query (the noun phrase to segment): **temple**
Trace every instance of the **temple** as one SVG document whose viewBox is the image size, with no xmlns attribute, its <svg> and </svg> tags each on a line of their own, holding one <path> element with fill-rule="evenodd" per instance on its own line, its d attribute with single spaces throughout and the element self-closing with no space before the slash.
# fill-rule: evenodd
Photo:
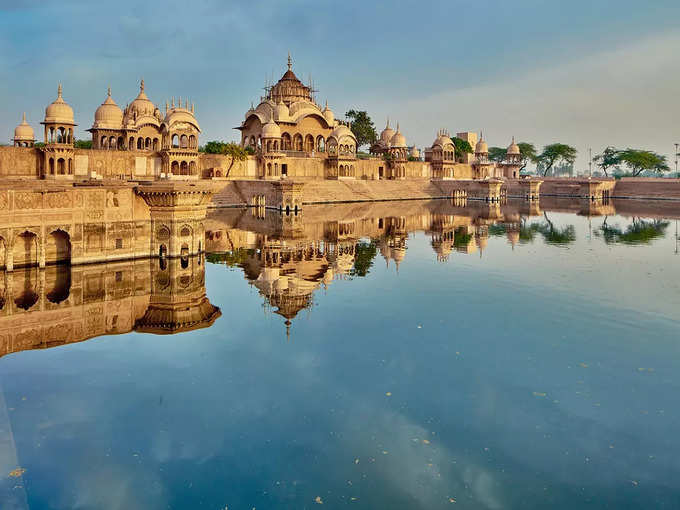
<svg viewBox="0 0 680 510">
<path fill-rule="evenodd" d="M 238 162 L 227 155 L 201 153 L 199 142 L 201 131 L 194 104 L 186 100 L 172 98 L 160 108 L 149 96 L 143 79 L 137 96 L 122 109 L 109 88 L 102 103 L 95 111 L 88 131 L 91 136 L 91 148 L 76 147 L 75 130 L 77 125 L 73 107 L 66 101 L 62 85 L 58 86 L 56 99 L 46 107 L 43 121 L 43 140 L 38 141 L 25 115 L 15 130 L 11 146 L 0 148 L 0 178 L 69 181 L 114 179 L 127 181 L 144 180 L 299 180 L 482 180 L 492 178 L 517 179 L 522 164 L 518 146 L 514 142 L 508 147 L 506 159 L 500 163 L 489 161 L 487 142 L 475 133 L 461 131 L 456 137 L 469 143 L 475 152 L 457 154 L 453 141 L 446 130 L 437 130 L 433 144 L 425 149 L 423 159 L 419 149 L 409 144 L 398 123 L 395 131 L 388 121 L 377 142 L 370 147 L 370 153 L 359 153 L 356 138 L 348 121 L 336 119 L 327 102 L 323 107 L 317 103 L 312 85 L 303 83 L 296 75 L 289 54 L 286 71 L 274 85 L 267 85 L 258 105 L 248 109 L 238 129 L 242 148 L 250 148 L 250 157 Z"/>
</svg>

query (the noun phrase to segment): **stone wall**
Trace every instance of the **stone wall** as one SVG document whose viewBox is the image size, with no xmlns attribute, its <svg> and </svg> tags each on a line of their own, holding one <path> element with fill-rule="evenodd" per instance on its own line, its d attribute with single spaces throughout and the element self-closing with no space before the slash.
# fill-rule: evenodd
<svg viewBox="0 0 680 510">
<path fill-rule="evenodd" d="M 42 154 L 40 150 L 35 148 L 19 148 L 3 146 L 0 149 L 0 178 L 21 179 L 37 179 L 39 176 L 39 167 Z"/>
</svg>

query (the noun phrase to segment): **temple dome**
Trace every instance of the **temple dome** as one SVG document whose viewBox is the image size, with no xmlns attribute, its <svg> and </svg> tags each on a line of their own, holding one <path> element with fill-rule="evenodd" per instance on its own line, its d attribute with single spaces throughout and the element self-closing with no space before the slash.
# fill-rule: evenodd
<svg viewBox="0 0 680 510">
<path fill-rule="evenodd" d="M 420 157 L 420 153 L 419 149 L 415 146 L 413 146 L 410 152 L 410 156 L 413 158 L 419 159 Z"/>
<path fill-rule="evenodd" d="M 391 139 L 390 142 L 391 147 L 398 148 L 404 148 L 408 145 L 406 145 L 406 140 L 402 133 L 400 131 L 399 126 L 397 126 L 397 131 Z"/>
<path fill-rule="evenodd" d="M 486 154 L 489 152 L 487 143 L 484 139 L 482 134 L 479 141 L 476 145 L 475 149 L 475 153 L 480 154 Z"/>
<path fill-rule="evenodd" d="M 330 126 L 332 126 L 334 122 L 334 113 L 328 108 L 328 104 L 327 101 L 324 109 L 323 112 L 324 117 Z"/>
<path fill-rule="evenodd" d="M 45 111 L 45 116 L 44 123 L 55 123 L 60 124 L 75 125 L 74 120 L 74 113 L 72 108 L 63 100 L 62 93 L 62 87 L 59 83 L 58 90 L 58 98 L 48 106 Z"/>
<path fill-rule="evenodd" d="M 262 129 L 261 135 L 263 139 L 270 138 L 281 138 L 281 131 L 278 125 L 271 120 L 265 124 Z"/>
<path fill-rule="evenodd" d="M 14 133 L 14 141 L 35 141 L 34 131 L 32 127 L 27 123 L 25 112 L 23 115 L 22 122 L 15 128 Z"/>
<path fill-rule="evenodd" d="M 149 99 L 145 93 L 145 89 L 144 80 L 141 80 L 140 87 L 140 91 L 138 95 L 127 108 L 127 112 L 139 118 L 145 116 L 149 116 L 154 117 L 157 109 L 153 102 Z"/>
<path fill-rule="evenodd" d="M 109 87 L 107 98 L 97 109 L 95 113 L 94 120 L 93 129 L 99 128 L 110 129 L 121 129 L 123 121 L 123 113 L 121 109 L 111 97 L 111 91 Z"/>
<path fill-rule="evenodd" d="M 284 120 L 289 118 L 290 116 L 290 112 L 288 107 L 281 101 L 275 105 L 275 118 L 278 120 Z"/>
<path fill-rule="evenodd" d="M 344 137 L 351 137 L 356 143 L 356 138 L 353 132 L 344 124 L 340 124 L 333 130 L 330 136 L 335 138 L 340 141 Z"/>
<path fill-rule="evenodd" d="M 173 124 L 180 123 L 189 124 L 195 127 L 197 131 L 201 131 L 200 127 L 192 111 L 184 108 L 175 107 L 168 111 L 165 117 L 164 122 L 170 128 Z"/>
<path fill-rule="evenodd" d="M 395 134 L 394 130 L 391 129 L 389 125 L 389 120 L 388 118 L 387 123 L 385 128 L 382 132 L 380 136 L 380 140 L 386 144 L 390 143 L 392 138 Z"/>
<path fill-rule="evenodd" d="M 437 137 L 433 143 L 432 147 L 438 146 L 443 147 L 446 145 L 454 145 L 452 140 L 448 134 L 446 130 L 443 129 L 438 132 Z"/>
<path fill-rule="evenodd" d="M 508 147 L 507 152 L 508 155 L 520 155 L 520 150 L 519 146 L 515 143 L 515 141 L 514 137 L 513 137 L 511 145 Z"/>
</svg>

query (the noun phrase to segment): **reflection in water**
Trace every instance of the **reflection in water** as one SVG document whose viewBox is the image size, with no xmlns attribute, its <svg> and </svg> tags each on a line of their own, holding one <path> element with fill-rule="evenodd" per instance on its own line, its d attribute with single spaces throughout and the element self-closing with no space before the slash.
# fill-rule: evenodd
<svg viewBox="0 0 680 510">
<path fill-rule="evenodd" d="M 220 315 L 220 310 L 211 304 L 206 296 L 204 268 L 198 256 L 178 259 L 131 261 L 80 266 L 50 266 L 46 269 L 24 268 L 0 275 L 2 303 L 0 310 L 0 355 L 22 350 L 48 347 L 86 340 L 100 335 L 125 333 L 133 330 L 159 334 L 172 334 L 211 326 Z M 4 306 L 8 302 L 14 303 L 13 307 Z"/>
<path fill-rule="evenodd" d="M 409 236 L 417 232 L 425 232 L 430 238 L 430 245 L 439 262 L 448 262 L 453 252 L 465 254 L 479 253 L 482 258 L 490 237 L 504 237 L 511 246 L 536 242 L 537 236 L 547 245 L 567 247 L 578 241 L 575 224 L 554 221 L 554 216 L 564 211 L 591 218 L 614 212 L 613 201 L 601 202 L 584 200 L 545 199 L 540 202 L 514 201 L 490 204 L 470 201 L 444 200 L 425 202 L 379 203 L 355 205 L 309 206 L 298 216 L 262 210 L 219 210 L 211 213 L 206 222 L 207 261 L 241 268 L 248 282 L 257 288 L 268 310 L 283 317 L 288 334 L 293 321 L 300 311 L 313 307 L 315 290 L 326 287 L 334 280 L 368 276 L 373 266 L 375 257 L 380 253 L 388 269 L 391 263 L 397 273 L 407 254 Z M 635 220 L 623 230 L 608 226 L 605 215 L 601 229 L 605 242 L 647 242 L 663 236 L 668 223 L 662 220 Z"/>
<path fill-rule="evenodd" d="M 605 221 L 597 234 L 601 234 L 604 241 L 608 244 L 612 243 L 637 244 L 647 244 L 654 240 L 665 236 L 666 230 L 671 222 L 659 219 L 651 220 L 646 220 L 639 218 L 633 218 L 632 223 L 622 230 L 618 225 L 612 226 Z"/>
<path fill-rule="evenodd" d="M 30 508 L 101 508 L 310 508 L 322 501 L 325 508 L 389 509 L 490 508 L 676 508 L 680 449 L 675 438 L 680 416 L 675 391 L 680 364 L 678 309 L 680 270 L 673 237 L 651 209 L 608 218 L 609 210 L 577 201 L 466 205 L 441 201 L 306 207 L 298 216 L 251 210 L 214 210 L 206 221 L 209 301 L 201 258 L 132 261 L 70 268 L 68 281 L 55 270 L 7 273 L 0 280 L 2 353 L 56 346 L 102 335 L 134 331 L 164 334 L 193 330 L 180 338 L 130 335 L 58 349 L 6 356 L 1 359 L 0 428 L 17 448 L 5 471 L 21 475 L 0 480 L 0 493 L 24 490 Z M 14 303 L 28 281 L 40 298 L 26 311 Z M 647 239 L 635 249 L 629 248 L 630 234 Z M 216 324 L 217 304 L 230 318 Z M 297 341 L 279 342 L 287 328 Z M 263 321 L 259 304 L 271 312 Z"/>
</svg>

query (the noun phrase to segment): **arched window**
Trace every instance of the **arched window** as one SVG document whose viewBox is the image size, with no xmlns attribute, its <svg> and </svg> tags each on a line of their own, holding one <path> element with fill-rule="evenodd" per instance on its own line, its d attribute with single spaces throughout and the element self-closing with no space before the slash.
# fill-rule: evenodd
<svg viewBox="0 0 680 510">
<path fill-rule="evenodd" d="M 305 136 L 304 145 L 304 151 L 309 152 L 315 151 L 314 150 L 314 140 L 313 136 L 309 134 Z"/>
<path fill-rule="evenodd" d="M 55 165 L 54 158 L 50 158 L 49 161 L 49 173 L 52 175 L 56 174 L 55 173 Z"/>
<path fill-rule="evenodd" d="M 190 175 L 196 175 L 197 173 L 196 168 L 196 163 L 193 161 L 192 160 L 189 164 L 189 171 Z"/>
<path fill-rule="evenodd" d="M 59 158 L 57 162 L 57 173 L 60 175 L 64 175 L 65 173 L 65 161 L 63 158 Z"/>
<path fill-rule="evenodd" d="M 188 167 L 188 163 L 186 161 L 182 161 L 180 167 L 180 174 L 183 175 L 188 175 L 189 171 Z"/>
<path fill-rule="evenodd" d="M 325 140 L 323 136 L 318 136 L 317 139 L 316 146 L 316 150 L 319 152 L 325 152 Z"/>
<path fill-rule="evenodd" d="M 182 135 L 180 139 L 180 147 L 183 148 L 188 148 L 188 138 L 186 135 Z"/>
<path fill-rule="evenodd" d="M 134 148 L 134 138 L 130 136 L 128 144 L 128 148 L 129 150 L 133 150 Z"/>
<path fill-rule="evenodd" d="M 252 136 L 251 135 L 250 140 L 248 145 L 253 148 L 256 148 L 256 140 L 254 136 Z"/>
<path fill-rule="evenodd" d="M 303 140 L 302 135 L 298 133 L 297 135 L 296 133 L 293 139 L 293 150 L 298 151 L 303 151 Z"/>
<path fill-rule="evenodd" d="M 195 136 L 193 135 L 192 134 L 189 138 L 189 147 L 192 148 L 196 148 L 197 146 L 196 144 L 197 140 Z"/>
<path fill-rule="evenodd" d="M 73 161 L 70 157 L 68 160 L 68 174 L 71 175 L 73 174 L 72 161 Z"/>
<path fill-rule="evenodd" d="M 123 150 L 124 148 L 124 141 L 123 137 L 119 137 L 117 140 L 117 149 L 119 150 Z"/>
<path fill-rule="evenodd" d="M 158 138 L 154 138 L 153 141 L 153 150 L 156 151 L 158 150 L 158 142 L 159 142 Z"/>
<path fill-rule="evenodd" d="M 109 140 L 109 147 L 111 150 L 115 150 L 117 147 L 116 142 L 116 138 L 113 136 L 111 136 Z"/>
<path fill-rule="evenodd" d="M 283 133 L 281 138 L 282 140 L 282 149 L 285 150 L 292 150 L 292 143 L 290 134 L 286 133 Z"/>
<path fill-rule="evenodd" d="M 137 149 L 139 150 L 143 150 L 144 148 L 144 143 L 143 138 L 139 137 L 137 141 Z"/>
<path fill-rule="evenodd" d="M 151 138 L 147 137 L 145 140 L 145 149 L 150 151 L 152 143 Z"/>
<path fill-rule="evenodd" d="M 172 136 L 172 148 L 179 148 L 179 136 L 175 134 L 175 135 Z"/>
<path fill-rule="evenodd" d="M 179 164 L 177 161 L 173 161 L 171 165 L 171 173 L 174 175 L 179 175 Z"/>
<path fill-rule="evenodd" d="M 102 136 L 101 138 L 100 145 L 100 149 L 108 149 L 108 140 L 106 136 Z"/>
</svg>

